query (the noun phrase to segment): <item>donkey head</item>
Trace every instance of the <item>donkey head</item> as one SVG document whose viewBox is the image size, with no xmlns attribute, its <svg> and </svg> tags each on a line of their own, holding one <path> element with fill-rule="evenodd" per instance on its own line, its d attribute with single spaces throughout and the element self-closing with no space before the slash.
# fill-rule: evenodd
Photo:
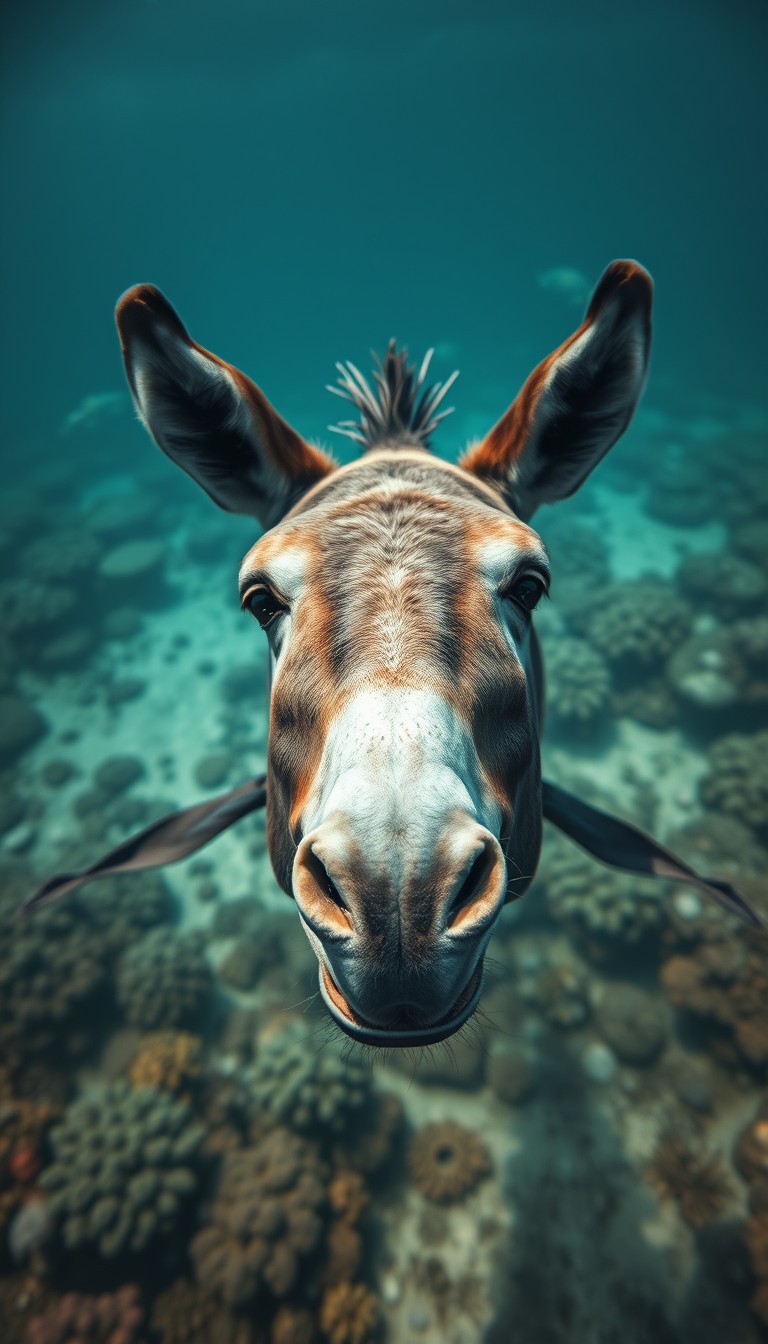
<svg viewBox="0 0 768 1344">
<path fill-rule="evenodd" d="M 633 262 L 615 262 L 602 275 L 581 327 L 534 371 L 504 417 L 455 467 L 429 454 L 427 443 L 448 384 L 428 387 L 391 345 L 374 390 L 352 365 L 341 367 L 340 391 L 362 414 L 341 428 L 367 450 L 360 460 L 341 468 L 287 425 L 249 378 L 194 343 L 159 291 L 142 285 L 125 294 L 116 311 L 128 376 L 139 414 L 158 445 L 227 510 L 254 515 L 267 529 L 240 567 L 241 601 L 267 633 L 273 666 L 268 769 L 269 850 L 278 882 L 294 898 L 319 964 L 321 993 L 335 1021 L 356 1040 L 385 1045 L 427 1044 L 446 1038 L 467 1020 L 480 998 L 484 954 L 504 902 L 522 894 L 536 870 L 541 829 L 536 650 L 530 614 L 550 584 L 546 551 L 528 521 L 539 504 L 571 495 L 626 428 L 643 386 L 649 348 L 651 281 Z"/>
</svg>

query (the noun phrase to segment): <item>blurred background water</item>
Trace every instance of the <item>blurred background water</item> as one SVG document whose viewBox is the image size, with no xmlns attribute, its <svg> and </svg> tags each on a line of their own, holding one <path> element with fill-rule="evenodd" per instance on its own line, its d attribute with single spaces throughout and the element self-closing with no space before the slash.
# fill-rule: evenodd
<svg viewBox="0 0 768 1344">
<path fill-rule="evenodd" d="M 338 358 L 361 365 L 394 334 L 417 357 L 434 344 L 436 375 L 462 370 L 436 449 L 452 459 L 499 417 L 532 367 L 578 325 L 592 284 L 613 257 L 637 257 L 656 280 L 654 347 L 648 389 L 632 428 L 578 497 L 536 518 L 554 561 L 554 598 L 539 622 L 551 676 L 546 771 L 653 829 L 704 870 L 731 877 L 763 909 L 768 835 L 768 592 L 765 213 L 766 8 L 758 3 L 463 5 L 447 0 L 391 5 L 80 1 L 10 8 L 3 17 L 3 490 L 0 505 L 0 1339 L 190 1344 L 519 1339 L 527 1344 L 689 1341 L 752 1344 L 768 1331 L 768 975 L 765 943 L 688 892 L 616 878 L 549 834 L 537 884 L 502 920 L 482 1016 L 450 1049 L 404 1059 L 360 1057 L 330 1035 L 314 995 L 313 960 L 290 904 L 271 879 L 261 820 L 245 822 L 200 857 L 159 876 L 99 884 L 23 927 L 12 918 L 18 901 L 49 871 L 83 864 L 152 817 L 257 771 L 266 747 L 265 647 L 236 609 L 236 570 L 256 526 L 221 514 L 152 447 L 130 408 L 111 319 L 116 297 L 138 280 L 159 284 L 200 342 L 249 372 L 297 430 L 348 458 L 326 429 L 337 408 L 324 390 Z"/>
</svg>

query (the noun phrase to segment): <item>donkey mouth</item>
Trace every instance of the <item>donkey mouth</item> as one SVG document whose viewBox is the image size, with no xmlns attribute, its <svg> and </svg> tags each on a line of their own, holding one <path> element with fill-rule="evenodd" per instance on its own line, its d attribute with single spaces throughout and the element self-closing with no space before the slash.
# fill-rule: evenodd
<svg viewBox="0 0 768 1344">
<path fill-rule="evenodd" d="M 447 1015 L 438 1021 L 415 1027 L 379 1027 L 367 1022 L 354 1012 L 323 962 L 319 962 L 319 982 L 321 995 L 334 1021 L 347 1035 L 357 1042 L 382 1048 L 426 1046 L 438 1043 L 458 1031 L 474 1012 L 481 996 L 483 981 L 483 964 L 481 960 L 473 972 L 469 981 Z"/>
</svg>

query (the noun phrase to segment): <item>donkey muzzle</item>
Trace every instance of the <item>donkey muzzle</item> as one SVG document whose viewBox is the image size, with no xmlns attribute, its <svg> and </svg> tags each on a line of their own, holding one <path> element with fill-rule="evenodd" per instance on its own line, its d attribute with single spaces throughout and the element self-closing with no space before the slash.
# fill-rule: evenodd
<svg viewBox="0 0 768 1344">
<path fill-rule="evenodd" d="M 410 1046 L 436 1043 L 457 1031 L 475 1010 L 482 990 L 483 956 L 505 897 L 506 865 L 497 839 L 467 815 L 454 816 L 426 862 L 409 872 L 394 844 L 385 862 L 368 860 L 339 817 L 323 824 L 301 841 L 294 864 L 293 890 L 305 930 L 319 961 L 320 992 L 332 1017 L 347 1034 L 364 1043 L 383 1046 Z"/>
</svg>

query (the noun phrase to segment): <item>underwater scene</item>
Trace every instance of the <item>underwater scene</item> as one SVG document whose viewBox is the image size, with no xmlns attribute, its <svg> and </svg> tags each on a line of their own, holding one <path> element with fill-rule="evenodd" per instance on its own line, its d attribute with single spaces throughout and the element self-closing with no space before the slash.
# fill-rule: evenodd
<svg viewBox="0 0 768 1344">
<path fill-rule="evenodd" d="M 0 507 L 0 1344 L 704 1344 L 758 1344 L 768 1338 L 768 933 L 768 663 L 768 426 L 765 235 L 766 9 L 755 3 L 403 3 L 135 0 L 133 5 L 43 2 L 4 14 L 3 484 Z M 258 519 L 225 511 L 151 442 L 130 395 L 112 315 L 120 295 L 136 284 L 158 285 L 202 348 L 249 374 L 296 433 L 345 465 L 366 447 L 328 427 L 359 412 L 373 359 L 394 338 L 446 388 L 429 448 L 452 464 L 496 426 L 535 366 L 577 331 L 606 265 L 632 257 L 654 277 L 654 325 L 649 374 L 631 426 L 579 489 L 532 517 L 550 559 L 551 593 L 532 616 L 544 653 L 548 705 L 540 741 L 544 777 L 658 837 L 698 873 L 734 886 L 758 917 L 753 925 L 696 886 L 607 867 L 547 822 L 536 877 L 497 917 L 478 1007 L 456 1033 L 433 1045 L 376 1049 L 349 1038 L 330 1016 L 309 928 L 275 877 L 264 810 L 257 807 L 181 862 L 97 879 L 22 917 L 18 908 L 53 874 L 76 874 L 166 815 L 235 788 L 267 771 L 271 645 L 238 598 L 238 567 L 262 532 Z M 364 612 L 370 596 L 353 550 L 339 577 Z"/>
</svg>

